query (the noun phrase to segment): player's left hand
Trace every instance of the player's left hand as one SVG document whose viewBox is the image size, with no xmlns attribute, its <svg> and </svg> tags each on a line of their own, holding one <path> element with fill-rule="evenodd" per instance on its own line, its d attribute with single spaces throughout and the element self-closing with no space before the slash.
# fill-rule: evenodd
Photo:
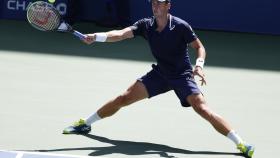
<svg viewBox="0 0 280 158">
<path fill-rule="evenodd" d="M 201 85 L 201 86 L 206 85 L 206 82 L 205 75 L 201 67 L 199 66 L 195 66 L 193 73 L 193 77 L 197 75 L 198 76 L 200 77 Z"/>
</svg>

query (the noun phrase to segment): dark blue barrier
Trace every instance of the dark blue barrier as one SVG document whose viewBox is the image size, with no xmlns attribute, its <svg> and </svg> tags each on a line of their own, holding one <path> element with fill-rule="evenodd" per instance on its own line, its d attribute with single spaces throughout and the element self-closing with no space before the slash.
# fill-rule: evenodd
<svg viewBox="0 0 280 158">
<path fill-rule="evenodd" d="M 280 13 L 278 9 L 280 5 L 280 1 L 276 0 L 195 0 L 191 1 L 187 0 L 172 0 L 172 5 L 171 14 L 179 17 L 189 22 L 194 28 L 214 30 L 260 33 L 275 34 L 280 35 Z M 146 0 L 56 0 L 55 4 L 68 20 L 83 20 L 99 22 L 105 26 L 113 26 L 122 23 L 122 26 L 126 26 L 142 18 L 147 17 L 152 15 L 150 3 Z M 0 18 L 9 19 L 25 19 L 25 12 L 27 7 L 31 0 L 0 0 Z"/>
<path fill-rule="evenodd" d="M 80 0 L 81 4 L 80 3 L 80 8 L 82 8 L 79 12 L 78 19 L 82 20 L 93 21 L 106 26 L 116 26 L 120 25 L 123 26 L 127 26 L 131 24 L 130 9 L 130 0 Z"/>
<path fill-rule="evenodd" d="M 185 0 L 172 0 L 172 4 L 171 13 L 187 21 L 195 28 L 215 30 L 233 31 L 244 32 L 262 33 L 275 34 L 280 34 L 280 13 L 279 9 L 280 5 L 280 1 L 276 0 L 209 0 L 191 0 L 193 1 Z M 151 15 L 151 7 L 149 3 L 145 0 L 131 0 L 131 13 L 132 21 L 135 21 L 141 18 Z"/>
<path fill-rule="evenodd" d="M 95 21 L 106 26 L 129 25 L 130 16 L 129 15 L 129 0 L 56 0 L 54 5 L 60 12 L 68 22 L 73 23 L 73 22 L 82 20 L 87 21 Z M 26 9 L 30 3 L 37 0 L 0 0 L 0 18 L 7 19 L 15 19 L 19 20 L 22 19 L 26 19 Z M 46 1 L 48 0 L 43 0 Z"/>
</svg>

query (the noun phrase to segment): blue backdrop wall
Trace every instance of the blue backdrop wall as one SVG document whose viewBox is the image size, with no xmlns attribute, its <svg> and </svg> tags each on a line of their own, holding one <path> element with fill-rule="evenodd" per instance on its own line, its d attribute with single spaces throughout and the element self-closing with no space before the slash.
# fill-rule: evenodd
<svg viewBox="0 0 280 158">
<path fill-rule="evenodd" d="M 205 29 L 222 30 L 230 31 L 251 32 L 263 33 L 276 34 L 280 34 L 280 0 L 209 0 L 172 0 L 171 14 L 178 16 L 183 19 L 187 21 L 195 28 Z M 132 0 L 131 7 L 131 13 L 132 21 L 135 21 L 139 18 L 151 15 L 151 9 L 150 4 L 145 1 L 137 0 Z"/>
<path fill-rule="evenodd" d="M 197 0 L 190 1 L 188 0 L 172 0 L 171 14 L 179 17 L 189 22 L 194 28 L 216 30 L 246 32 L 258 33 L 275 34 L 280 35 L 280 0 Z M 108 22 L 114 24 L 122 22 L 125 26 L 133 23 L 139 19 L 152 15 L 150 3 L 146 0 L 56 0 L 55 4 L 64 16 L 72 16 L 76 19 L 99 22 L 104 23 Z M 25 11 L 31 0 L 0 0 L 0 18 L 7 19 L 25 19 Z M 74 13 L 69 13 L 70 11 L 74 11 Z"/>
</svg>

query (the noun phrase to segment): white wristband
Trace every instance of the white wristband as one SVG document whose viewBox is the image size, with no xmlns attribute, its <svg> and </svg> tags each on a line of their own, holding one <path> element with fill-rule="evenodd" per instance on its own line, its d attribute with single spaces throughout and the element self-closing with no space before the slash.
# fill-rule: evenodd
<svg viewBox="0 0 280 158">
<path fill-rule="evenodd" d="M 204 59 L 202 58 L 197 58 L 196 62 L 196 66 L 198 66 L 202 68 L 204 67 Z"/>
<path fill-rule="evenodd" d="M 100 42 L 106 42 L 107 36 L 107 34 L 105 33 L 96 33 L 96 37 L 95 41 Z"/>
</svg>

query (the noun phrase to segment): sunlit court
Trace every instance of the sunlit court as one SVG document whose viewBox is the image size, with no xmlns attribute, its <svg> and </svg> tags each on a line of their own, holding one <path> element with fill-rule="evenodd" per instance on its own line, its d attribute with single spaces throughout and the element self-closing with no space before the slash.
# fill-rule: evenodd
<svg viewBox="0 0 280 158">
<path fill-rule="evenodd" d="M 156 62 L 148 43 L 143 37 L 138 37 L 116 42 L 106 42 L 104 34 L 100 34 L 96 41 L 90 44 L 86 44 L 84 34 L 121 29 L 124 26 L 105 26 L 95 21 L 79 21 L 72 25 L 75 30 L 79 30 L 79 35 L 68 30 L 60 32 L 48 32 L 37 30 L 25 20 L 5 19 L 0 19 L 0 123 L 1 127 L 0 144 L 0 158 L 150 158 L 240 158 L 245 157 L 226 136 L 219 134 L 210 123 L 198 114 L 193 107 L 183 107 L 176 93 L 172 90 L 154 97 L 144 99 L 122 108 L 112 116 L 92 123 L 90 132 L 82 134 L 62 134 L 65 128 L 71 125 L 79 119 L 87 117 L 102 107 L 105 103 L 122 94 L 138 79 L 149 72 Z M 280 109 L 279 105 L 280 73 L 280 35 L 271 33 L 205 29 L 192 27 L 196 34 L 205 47 L 206 55 L 203 71 L 205 75 L 206 85 L 201 85 L 199 75 L 194 78 L 210 109 L 227 120 L 237 133 L 247 142 L 255 146 L 254 158 L 275 157 L 280 141 L 277 137 L 280 131 L 278 123 Z M 189 47 L 189 55 L 192 66 L 196 68 L 197 64 L 196 60 L 197 56 L 195 48 Z M 10 7 L 14 7 L 13 3 L 9 2 Z M 60 30 L 69 26 L 65 25 Z M 176 4 L 175 0 L 171 4 Z"/>
</svg>

